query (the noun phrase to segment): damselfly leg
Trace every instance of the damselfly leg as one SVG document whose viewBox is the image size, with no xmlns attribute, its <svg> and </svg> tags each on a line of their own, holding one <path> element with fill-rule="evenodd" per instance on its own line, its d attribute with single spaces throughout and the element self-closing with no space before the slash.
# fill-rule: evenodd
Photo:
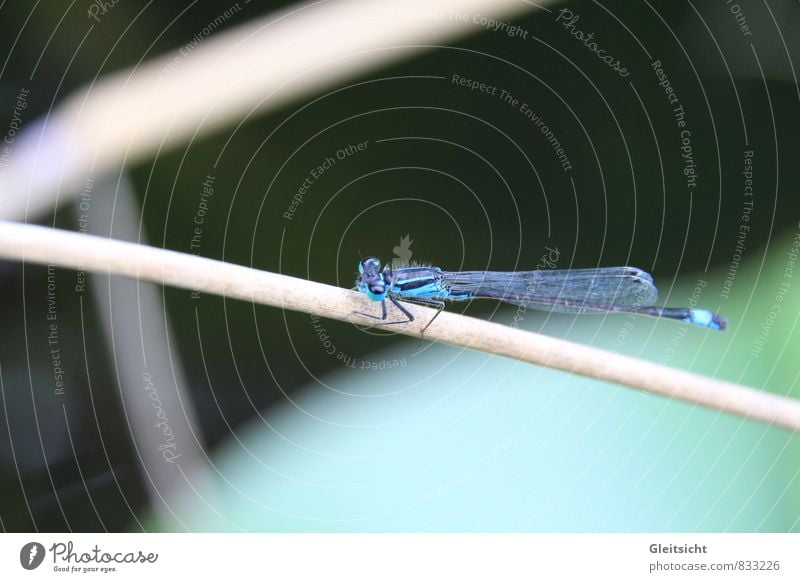
<svg viewBox="0 0 800 582">
<path fill-rule="evenodd" d="M 363 312 L 354 311 L 353 313 L 374 319 L 380 321 L 366 329 L 381 326 L 410 323 L 416 320 L 413 314 L 395 297 L 388 294 L 385 300 L 381 301 L 382 312 L 381 317 Z M 412 298 L 404 298 L 404 301 L 417 304 L 436 307 L 437 311 L 434 315 L 421 331 L 421 337 L 424 337 L 425 332 L 444 309 L 445 305 L 444 301 L 426 298 L 414 297 Z M 386 305 L 386 299 L 390 300 L 403 314 L 406 318 L 392 321 L 386 321 L 388 315 Z"/>
</svg>

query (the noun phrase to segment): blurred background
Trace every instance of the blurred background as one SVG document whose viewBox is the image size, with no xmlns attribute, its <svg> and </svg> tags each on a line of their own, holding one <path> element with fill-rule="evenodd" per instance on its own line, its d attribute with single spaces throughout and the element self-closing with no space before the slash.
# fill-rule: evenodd
<svg viewBox="0 0 800 582">
<path fill-rule="evenodd" d="M 1 180 L 31 150 L 42 168 L 70 166 L 77 178 L 48 189 L 52 201 L 15 219 L 143 243 L 352 288 L 360 257 L 373 255 L 385 262 L 424 262 L 452 270 L 516 270 L 634 265 L 653 272 L 664 305 L 699 305 L 727 315 L 731 327 L 722 333 L 626 315 L 583 316 L 537 313 L 491 302 L 449 305 L 449 309 L 799 398 L 800 226 L 797 56 L 800 9 L 795 2 L 518 2 L 507 8 L 457 10 L 442 2 L 441 25 L 462 27 L 414 44 L 414 50 L 364 69 L 348 68 L 362 55 L 333 53 L 325 67 L 296 74 L 325 80 L 294 92 L 292 82 L 258 103 L 165 145 L 157 140 L 129 160 L 124 153 L 101 168 L 72 166 L 68 156 L 84 147 L 82 116 L 95 114 L 96 100 L 62 126 L 68 147 L 50 164 L 51 125 L 66 101 L 74 104 L 155 61 L 164 77 L 223 35 L 270 34 L 271 21 L 296 26 L 293 40 L 324 56 L 328 49 L 302 19 L 334 3 L 191 2 L 0 5 Z M 0 528 L 10 531 L 800 531 L 800 439 L 784 430 L 572 375 L 325 319 L 211 296 L 60 269 L 2 262 L 0 273 Z M 196 86 L 142 114 L 177 119 L 203 92 Z M 256 53 L 252 77 L 266 76 L 293 52 Z"/>
</svg>

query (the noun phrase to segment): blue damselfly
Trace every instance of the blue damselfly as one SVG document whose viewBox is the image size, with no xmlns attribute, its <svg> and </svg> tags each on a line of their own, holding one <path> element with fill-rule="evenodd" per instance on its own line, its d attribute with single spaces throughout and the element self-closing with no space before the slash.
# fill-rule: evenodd
<svg viewBox="0 0 800 582">
<path fill-rule="evenodd" d="M 383 267 L 377 258 L 367 257 L 360 262 L 356 288 L 373 300 L 381 302 L 382 316 L 358 313 L 381 321 L 376 325 L 388 325 L 412 322 L 415 318 L 399 301 L 406 301 L 438 307 L 437 313 L 425 327 L 423 333 L 445 306 L 444 300 L 456 301 L 480 298 L 488 298 L 543 311 L 567 313 L 597 313 L 620 312 L 678 320 L 682 322 L 716 330 L 725 330 L 728 321 L 722 316 L 705 309 L 689 307 L 675 308 L 655 306 L 658 294 L 651 275 L 643 270 L 630 266 L 584 269 L 518 271 L 509 272 L 491 271 L 445 271 L 435 266 L 409 266 L 394 269 L 388 264 Z M 406 319 L 387 322 L 387 298 L 403 313 Z"/>
</svg>

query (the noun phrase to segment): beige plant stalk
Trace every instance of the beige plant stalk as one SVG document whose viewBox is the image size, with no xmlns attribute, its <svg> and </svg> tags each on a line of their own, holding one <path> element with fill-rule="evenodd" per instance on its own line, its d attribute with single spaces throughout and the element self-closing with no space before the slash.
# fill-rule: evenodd
<svg viewBox="0 0 800 582">
<path fill-rule="evenodd" d="M 360 293 L 328 285 L 173 251 L 32 225 L 0 222 L 0 258 L 86 270 L 203 292 L 370 326 L 374 321 L 352 312 L 365 310 L 365 297 Z M 443 312 L 425 332 L 425 338 L 582 375 L 681 400 L 787 428 L 794 431 L 800 430 L 800 402 L 789 398 L 671 368 L 635 358 L 466 316 Z M 399 333 L 417 337 L 435 312 L 425 307 L 410 306 L 416 317 L 416 321 L 394 328 Z"/>
</svg>

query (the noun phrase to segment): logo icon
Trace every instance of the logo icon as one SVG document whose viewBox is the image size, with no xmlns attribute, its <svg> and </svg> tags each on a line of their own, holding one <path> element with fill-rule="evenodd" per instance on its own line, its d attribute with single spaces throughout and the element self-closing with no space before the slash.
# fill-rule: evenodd
<svg viewBox="0 0 800 582">
<path fill-rule="evenodd" d="M 23 568 L 27 570 L 33 570 L 40 566 L 45 557 L 45 549 L 43 545 L 37 542 L 29 542 L 23 546 L 20 552 L 20 562 Z"/>
<path fill-rule="evenodd" d="M 394 247 L 393 250 L 395 257 L 392 262 L 394 266 L 407 265 L 411 262 L 412 254 L 411 245 L 414 241 L 410 239 L 410 235 L 408 234 L 400 239 L 400 244 Z"/>
</svg>

